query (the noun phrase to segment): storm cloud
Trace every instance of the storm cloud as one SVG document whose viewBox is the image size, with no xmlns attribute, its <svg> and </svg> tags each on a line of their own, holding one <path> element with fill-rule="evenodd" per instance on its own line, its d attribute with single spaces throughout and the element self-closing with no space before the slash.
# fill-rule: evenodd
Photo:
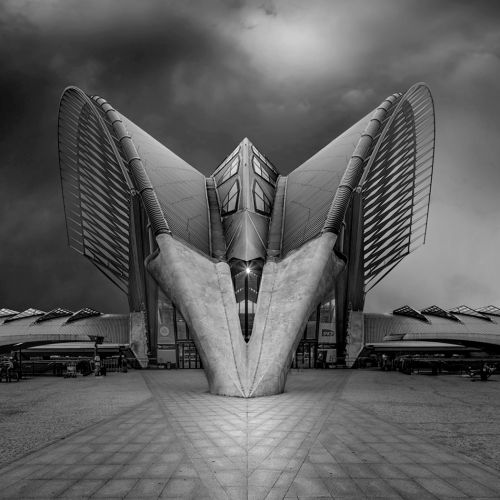
<svg viewBox="0 0 500 500">
<path fill-rule="evenodd" d="M 0 3 L 0 137 L 2 148 L 0 195 L 0 306 L 22 310 L 31 306 L 47 310 L 60 305 L 73 309 L 88 306 L 107 312 L 127 311 L 126 299 L 93 265 L 67 247 L 57 154 L 57 113 L 60 94 L 67 85 L 76 85 L 88 93 L 101 95 L 121 112 L 207 176 L 243 137 L 249 137 L 274 163 L 283 175 L 288 173 L 378 105 L 387 96 L 424 80 L 430 87 L 435 99 L 437 136 L 434 179 L 426 244 L 408 257 L 368 295 L 367 310 L 386 311 L 407 303 L 420 308 L 434 303 L 447 308 L 464 303 L 474 306 L 500 304 L 499 273 L 496 255 L 500 246 L 500 142 L 498 136 L 500 61 L 500 8 L 492 1 L 265 1 L 133 1 L 15 0 Z"/>
</svg>

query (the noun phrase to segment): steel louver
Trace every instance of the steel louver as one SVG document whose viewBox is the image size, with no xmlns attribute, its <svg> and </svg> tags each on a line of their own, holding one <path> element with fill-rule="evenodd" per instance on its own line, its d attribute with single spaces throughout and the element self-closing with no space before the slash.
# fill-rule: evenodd
<svg viewBox="0 0 500 500">
<path fill-rule="evenodd" d="M 364 276 L 365 292 L 369 291 L 407 255 L 425 242 L 430 197 L 433 166 L 435 133 L 433 101 L 429 90 L 425 84 L 417 84 L 410 88 L 399 102 L 390 119 L 385 126 L 368 163 L 361 181 L 363 202 L 363 226 Z"/>
<path fill-rule="evenodd" d="M 60 104 L 58 128 L 59 138 L 59 159 L 68 241 L 71 247 L 89 259 L 123 291 L 128 293 L 129 271 L 129 243 L 131 184 L 119 153 L 100 115 L 91 99 L 79 89 L 70 87 L 63 93 Z"/>
</svg>

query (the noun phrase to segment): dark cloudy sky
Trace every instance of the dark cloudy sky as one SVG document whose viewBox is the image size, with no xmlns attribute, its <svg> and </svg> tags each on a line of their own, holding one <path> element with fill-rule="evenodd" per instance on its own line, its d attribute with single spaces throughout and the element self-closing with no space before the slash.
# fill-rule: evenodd
<svg viewBox="0 0 500 500">
<path fill-rule="evenodd" d="M 418 80 L 428 83 L 435 99 L 437 131 L 435 167 L 427 243 L 411 255 L 368 295 L 367 311 L 388 311 L 407 302 L 415 307 L 500 304 L 499 272 L 500 226 L 500 1 L 439 0 L 257 1 L 3 0 L 0 4 L 0 306 L 22 310 L 31 306 L 47 310 L 60 305 L 73 309 L 88 306 L 107 312 L 127 311 L 126 298 L 86 260 L 67 247 L 57 156 L 57 117 L 59 96 L 67 85 L 76 85 L 91 94 L 103 95 L 116 108 L 206 175 L 247 135 L 286 175 L 395 91 L 403 91 Z"/>
</svg>

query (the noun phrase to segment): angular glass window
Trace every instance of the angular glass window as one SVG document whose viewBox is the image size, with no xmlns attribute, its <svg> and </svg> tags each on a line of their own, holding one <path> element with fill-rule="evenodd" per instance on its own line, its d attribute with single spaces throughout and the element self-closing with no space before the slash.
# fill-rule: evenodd
<svg viewBox="0 0 500 500">
<path fill-rule="evenodd" d="M 224 199 L 222 203 L 222 215 L 226 215 L 233 212 L 237 210 L 238 203 L 239 189 L 239 184 L 237 180 L 236 180 L 230 189 L 228 193 Z"/>
<path fill-rule="evenodd" d="M 223 183 L 229 179 L 233 176 L 238 172 L 239 164 L 239 156 L 236 156 L 231 162 L 229 166 L 227 168 L 224 174 L 220 180 L 219 185 Z"/>
<path fill-rule="evenodd" d="M 261 186 L 255 181 L 253 190 L 254 204 L 256 212 L 261 213 L 266 215 L 270 215 L 271 211 L 272 205 L 270 201 L 264 192 Z"/>
<path fill-rule="evenodd" d="M 254 172 L 268 182 L 274 186 L 275 184 L 264 167 L 263 168 L 260 162 L 256 156 L 253 156 L 252 161 Z"/>
<path fill-rule="evenodd" d="M 277 175 L 277 172 L 273 165 L 269 162 L 269 160 L 262 155 L 254 146 L 252 146 L 252 150 L 254 154 L 254 155 L 258 156 L 261 160 L 263 162 L 270 168 L 273 173 Z"/>
</svg>

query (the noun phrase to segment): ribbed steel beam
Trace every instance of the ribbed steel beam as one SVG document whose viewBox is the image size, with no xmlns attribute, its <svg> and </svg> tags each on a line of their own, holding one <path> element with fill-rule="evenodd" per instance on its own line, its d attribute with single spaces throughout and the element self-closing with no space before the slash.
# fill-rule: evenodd
<svg viewBox="0 0 500 500">
<path fill-rule="evenodd" d="M 330 232 L 338 234 L 340 230 L 353 192 L 358 185 L 364 170 L 365 163 L 372 149 L 382 124 L 390 109 L 397 100 L 399 96 L 395 94 L 386 99 L 375 111 L 362 134 L 350 159 L 334 197 L 322 229 L 321 233 Z"/>
<path fill-rule="evenodd" d="M 141 159 L 131 138 L 127 131 L 119 114 L 105 99 L 96 96 L 92 98 L 102 109 L 108 118 L 112 125 L 120 144 L 136 189 L 140 195 L 154 235 L 165 234 L 171 234 L 170 230 L 164 216 L 155 192 L 146 172 Z"/>
</svg>

